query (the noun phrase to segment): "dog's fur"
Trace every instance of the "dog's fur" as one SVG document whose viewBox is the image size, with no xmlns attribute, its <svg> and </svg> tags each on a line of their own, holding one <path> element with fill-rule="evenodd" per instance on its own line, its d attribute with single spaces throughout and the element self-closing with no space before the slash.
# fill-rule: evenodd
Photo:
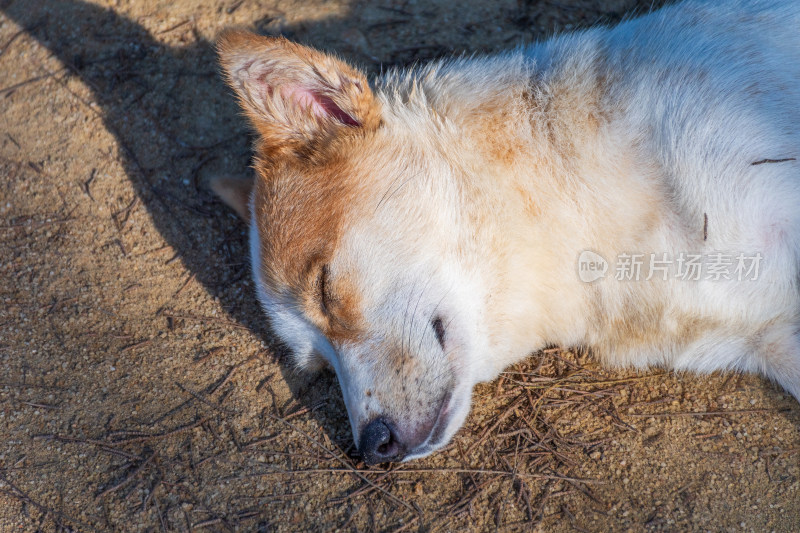
<svg viewBox="0 0 800 533">
<path fill-rule="evenodd" d="M 547 345 L 588 347 L 607 365 L 644 367 L 654 365 L 705 372 L 721 369 L 760 372 L 800 398 L 800 299 L 798 283 L 800 217 L 800 4 L 791 0 L 688 1 L 611 28 L 594 28 L 494 57 L 453 59 L 383 76 L 370 86 L 363 74 L 335 58 L 285 40 L 232 31 L 220 36 L 219 51 L 223 68 L 259 138 L 253 182 L 219 179 L 214 189 L 249 222 L 253 272 L 259 298 L 277 335 L 292 349 L 298 366 L 312 369 L 327 360 L 339 377 L 356 443 L 371 420 L 383 419 L 400 447 L 388 457 L 365 451 L 367 461 L 421 457 L 446 444 L 467 417 L 473 384 L 492 379 L 508 365 Z M 686 281 L 675 277 L 621 281 L 610 275 L 591 284 L 580 281 L 575 262 L 584 249 L 610 260 L 624 253 L 761 254 L 757 280 Z"/>
</svg>

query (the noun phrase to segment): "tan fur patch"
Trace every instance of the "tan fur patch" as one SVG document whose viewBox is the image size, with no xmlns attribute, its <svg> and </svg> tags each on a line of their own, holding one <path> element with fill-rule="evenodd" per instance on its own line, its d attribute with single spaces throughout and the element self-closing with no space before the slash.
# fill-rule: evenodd
<svg viewBox="0 0 800 533">
<path fill-rule="evenodd" d="M 509 166 L 517 162 L 525 147 L 521 141 L 518 122 L 513 111 L 513 107 L 507 102 L 498 102 L 496 106 L 492 105 L 482 109 L 480 115 L 475 117 L 475 123 L 473 127 L 476 133 L 475 137 L 480 141 L 479 145 L 488 159 L 502 165 Z"/>
<path fill-rule="evenodd" d="M 327 305 L 327 327 L 325 331 L 326 336 L 333 342 L 339 344 L 347 342 L 354 343 L 361 340 L 365 329 L 363 321 L 360 293 L 358 289 L 346 275 L 338 277 L 332 285 L 330 292 L 331 296 Z"/>
<path fill-rule="evenodd" d="M 319 283 L 320 271 L 330 260 L 339 241 L 347 216 L 351 216 L 359 198 L 359 189 L 344 158 L 334 157 L 324 164 L 317 164 L 299 159 L 292 159 L 277 167 L 261 163 L 257 165 L 258 176 L 255 188 L 255 210 L 261 244 L 261 263 L 264 282 L 277 293 L 286 293 L 303 307 L 309 317 L 319 324 L 331 340 L 356 340 L 361 323 L 359 292 L 343 275 L 328 281 L 327 291 L 330 296 L 325 310 L 322 305 Z"/>
</svg>

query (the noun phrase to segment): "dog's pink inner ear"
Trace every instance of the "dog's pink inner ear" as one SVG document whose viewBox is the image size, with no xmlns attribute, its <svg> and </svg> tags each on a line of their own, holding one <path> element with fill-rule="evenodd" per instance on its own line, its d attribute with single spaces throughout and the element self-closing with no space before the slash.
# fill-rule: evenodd
<svg viewBox="0 0 800 533">
<path fill-rule="evenodd" d="M 316 116 L 322 118 L 331 117 L 346 125 L 357 127 L 362 124 L 343 110 L 329 97 L 304 87 L 297 85 L 289 85 L 281 88 L 280 93 L 283 98 L 292 102 L 298 106 L 309 110 Z"/>
<path fill-rule="evenodd" d="M 375 98 L 363 73 L 330 55 L 278 38 L 269 38 L 238 31 L 225 32 L 218 41 L 220 59 L 230 84 L 254 127 L 261 135 L 261 149 L 268 150 L 273 161 L 279 154 L 299 153 L 310 154 L 329 145 L 326 141 L 339 134 L 347 134 L 349 129 L 372 130 L 380 125 L 380 104 Z"/>
</svg>

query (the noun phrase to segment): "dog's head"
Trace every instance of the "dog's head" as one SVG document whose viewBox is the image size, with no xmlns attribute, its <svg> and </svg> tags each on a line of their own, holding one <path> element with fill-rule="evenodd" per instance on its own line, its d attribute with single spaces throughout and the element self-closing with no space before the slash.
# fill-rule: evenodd
<svg viewBox="0 0 800 533">
<path fill-rule="evenodd" d="M 297 366 L 311 369 L 326 361 L 336 372 L 343 392 L 353 433 L 365 461 L 373 463 L 421 457 L 446 444 L 463 422 L 468 412 L 473 384 L 495 376 L 502 365 L 487 356 L 488 344 L 483 315 L 488 294 L 474 248 L 480 244 L 473 228 L 482 225 L 462 199 L 468 194 L 460 177 L 470 172 L 466 146 L 458 129 L 426 105 L 420 96 L 373 91 L 363 74 L 333 57 L 279 38 L 262 37 L 243 32 L 228 32 L 219 39 L 220 58 L 227 78 L 258 135 L 253 183 L 221 179 L 214 184 L 215 191 L 249 223 L 252 266 L 259 299 L 277 335 L 292 349 Z"/>
</svg>

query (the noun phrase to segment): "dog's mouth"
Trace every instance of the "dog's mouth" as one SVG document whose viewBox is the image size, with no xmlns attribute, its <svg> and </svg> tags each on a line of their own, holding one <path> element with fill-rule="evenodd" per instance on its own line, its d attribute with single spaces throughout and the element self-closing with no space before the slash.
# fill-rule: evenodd
<svg viewBox="0 0 800 533">
<path fill-rule="evenodd" d="M 447 430 L 450 425 L 454 397 L 452 391 L 446 393 L 442 401 L 434 423 L 428 436 L 423 443 L 408 451 L 405 456 L 400 459 L 402 461 L 408 461 L 426 456 L 445 445 L 449 440 Z"/>
</svg>

